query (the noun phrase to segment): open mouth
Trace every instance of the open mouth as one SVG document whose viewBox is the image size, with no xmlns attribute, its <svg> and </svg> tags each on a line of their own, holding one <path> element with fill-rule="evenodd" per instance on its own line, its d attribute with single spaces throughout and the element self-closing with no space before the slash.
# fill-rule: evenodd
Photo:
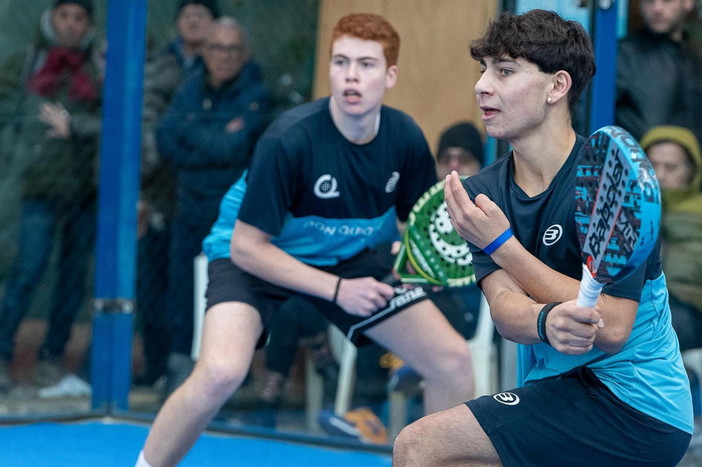
<svg viewBox="0 0 702 467">
<path fill-rule="evenodd" d="M 480 108 L 483 112 L 483 116 L 488 117 L 496 114 L 500 111 L 497 109 L 485 106 L 481 106 Z"/>
</svg>

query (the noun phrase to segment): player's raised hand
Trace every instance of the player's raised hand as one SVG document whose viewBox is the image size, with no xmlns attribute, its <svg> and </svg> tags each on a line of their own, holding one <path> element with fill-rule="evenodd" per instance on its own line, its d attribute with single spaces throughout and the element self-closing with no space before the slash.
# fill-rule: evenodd
<svg viewBox="0 0 702 467">
<path fill-rule="evenodd" d="M 445 180 L 444 192 L 447 209 L 450 215 L 451 223 L 461 237 L 482 249 L 492 242 L 510 227 L 509 222 L 500 208 L 484 194 L 477 195 L 474 204 L 470 199 L 457 173 L 453 171 Z"/>
<path fill-rule="evenodd" d="M 563 303 L 553 308 L 548 315 L 545 325 L 549 342 L 558 351 L 567 354 L 577 355 L 586 353 L 592 349 L 599 329 L 604 326 L 599 306 L 591 307 L 578 306 L 574 300 Z"/>
<path fill-rule="evenodd" d="M 340 284 L 336 302 L 344 311 L 352 315 L 362 316 L 367 317 L 377 310 L 386 306 L 388 302 L 394 295 L 394 291 L 391 285 L 378 281 L 371 277 L 361 277 L 363 278 L 343 279 Z"/>
</svg>

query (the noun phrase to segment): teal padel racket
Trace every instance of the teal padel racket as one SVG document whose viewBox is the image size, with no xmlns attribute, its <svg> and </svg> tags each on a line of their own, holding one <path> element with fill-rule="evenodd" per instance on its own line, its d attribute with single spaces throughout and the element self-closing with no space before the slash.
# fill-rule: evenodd
<svg viewBox="0 0 702 467">
<path fill-rule="evenodd" d="M 595 305 L 603 286 L 629 274 L 648 258 L 658 239 L 661 211 L 661 198 L 659 185 L 653 168 L 636 139 L 625 130 L 616 126 L 605 126 L 592 134 L 588 139 L 580 155 L 577 168 L 575 220 L 581 249 L 581 258 L 583 262 L 583 276 L 577 301 L 578 305 L 591 307 Z"/>
</svg>

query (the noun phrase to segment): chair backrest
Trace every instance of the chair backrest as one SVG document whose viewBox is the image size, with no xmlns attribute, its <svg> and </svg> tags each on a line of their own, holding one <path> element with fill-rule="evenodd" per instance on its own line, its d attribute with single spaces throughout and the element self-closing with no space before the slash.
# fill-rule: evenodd
<svg viewBox="0 0 702 467">
<path fill-rule="evenodd" d="M 205 292 L 207 287 L 208 279 L 208 260 L 204 253 L 200 253 L 194 260 L 194 321 L 193 340 L 191 352 L 191 358 L 195 361 L 199 357 L 206 306 Z"/>
<path fill-rule="evenodd" d="M 473 371 L 475 383 L 475 397 L 494 393 L 497 389 L 496 377 L 497 373 L 496 362 L 496 353 L 494 349 L 493 339 L 495 327 L 491 318 L 489 306 L 484 295 L 481 294 L 481 299 L 480 310 L 478 316 L 478 322 L 475 335 L 468 342 L 471 351 Z"/>
</svg>

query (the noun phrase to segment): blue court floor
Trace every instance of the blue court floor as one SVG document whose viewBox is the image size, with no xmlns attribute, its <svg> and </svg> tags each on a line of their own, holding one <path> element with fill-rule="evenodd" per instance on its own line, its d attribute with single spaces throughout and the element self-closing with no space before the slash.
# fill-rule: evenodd
<svg viewBox="0 0 702 467">
<path fill-rule="evenodd" d="M 0 426 L 0 466 L 26 467 L 69 467 L 128 467 L 133 465 L 148 432 L 146 425 L 124 421 L 107 419 L 78 422 L 38 422 L 20 425 Z M 308 444 L 298 442 L 238 435 L 205 433 L 179 466 L 205 466 L 209 467 L 226 466 L 282 466 L 388 467 L 392 464 L 389 454 Z"/>
</svg>

